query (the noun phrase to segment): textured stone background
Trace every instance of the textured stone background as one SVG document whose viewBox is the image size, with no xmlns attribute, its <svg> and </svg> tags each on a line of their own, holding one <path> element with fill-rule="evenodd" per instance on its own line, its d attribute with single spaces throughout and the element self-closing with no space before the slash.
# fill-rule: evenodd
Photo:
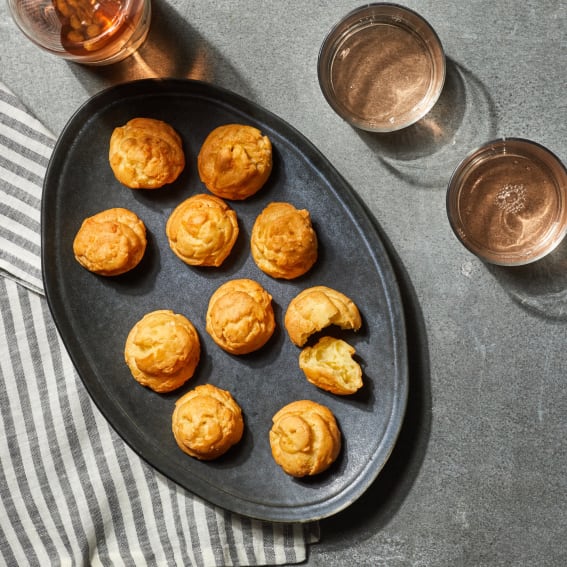
<svg viewBox="0 0 567 567">
<path fill-rule="evenodd" d="M 445 213 L 445 191 L 450 174 L 462 157 L 480 143 L 501 136 L 532 138 L 567 160 L 567 7 L 562 0 L 458 0 L 450 2 L 408 0 L 405 4 L 424 15 L 438 32 L 448 56 L 448 77 L 442 99 L 426 121 L 400 135 L 378 136 L 357 132 L 339 119 L 325 102 L 317 84 L 316 62 L 320 45 L 328 29 L 358 2 L 227 0 L 217 3 L 182 0 L 153 0 L 154 17 L 149 39 L 137 56 L 107 69 L 86 68 L 54 59 L 29 43 L 10 22 L 5 2 L 0 3 L 0 78 L 57 135 L 76 109 L 92 95 L 115 82 L 154 76 L 190 77 L 210 81 L 254 100 L 293 125 L 320 149 L 365 201 L 391 244 L 406 310 L 410 371 L 410 395 L 405 423 L 391 458 L 371 489 L 346 511 L 321 522 L 322 540 L 312 548 L 308 566 L 453 566 L 512 565 L 557 566 L 567 564 L 567 396 L 565 386 L 567 312 L 566 243 L 547 261 L 512 271 L 486 265 L 469 253 L 453 236 Z"/>
</svg>

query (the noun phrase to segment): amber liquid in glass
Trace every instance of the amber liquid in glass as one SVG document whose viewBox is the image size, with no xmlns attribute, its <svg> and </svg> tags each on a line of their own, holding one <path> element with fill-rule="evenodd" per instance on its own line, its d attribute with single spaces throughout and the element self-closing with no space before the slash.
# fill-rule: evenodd
<svg viewBox="0 0 567 567">
<path fill-rule="evenodd" d="M 429 51 L 420 39 L 409 30 L 388 24 L 375 24 L 359 30 L 347 37 L 341 45 L 333 62 L 331 79 L 335 93 L 348 112 L 377 127 L 384 128 L 392 127 L 399 123 L 412 123 L 412 116 L 418 116 L 428 100 L 434 68 Z"/>
<path fill-rule="evenodd" d="M 126 43 L 133 32 L 142 14 L 144 5 L 142 1 L 127 2 L 123 0 L 52 0 L 55 11 L 61 23 L 61 43 L 65 50 L 76 55 L 85 55 L 102 50 L 107 50 L 110 56 L 114 52 L 119 51 L 122 45 Z M 125 8 L 127 4 L 133 8 L 127 12 Z"/>
</svg>

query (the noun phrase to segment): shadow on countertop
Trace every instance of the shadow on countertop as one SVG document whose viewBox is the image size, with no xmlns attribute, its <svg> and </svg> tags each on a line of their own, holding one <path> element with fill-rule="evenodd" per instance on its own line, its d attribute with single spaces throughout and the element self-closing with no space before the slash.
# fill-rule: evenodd
<svg viewBox="0 0 567 567">
<path fill-rule="evenodd" d="M 567 240 L 563 240 L 554 251 L 538 261 L 521 266 L 500 266 L 483 262 L 487 269 L 516 303 L 526 311 L 544 320 L 567 321 Z"/>
<path fill-rule="evenodd" d="M 401 130 L 387 133 L 377 133 L 358 130 L 358 134 L 364 142 L 374 153 L 387 170 L 397 177 L 412 185 L 421 189 L 446 188 L 453 171 L 463 158 L 480 145 L 495 138 L 498 130 L 496 106 L 488 89 L 479 78 L 459 63 L 447 58 L 447 68 L 445 84 L 439 99 L 431 111 L 415 124 Z"/>
<path fill-rule="evenodd" d="M 174 7 L 160 0 L 152 0 L 152 19 L 147 39 L 137 52 L 120 62 L 106 66 L 85 66 L 69 63 L 88 94 L 93 95 L 106 88 L 121 83 L 143 79 L 162 78 L 193 79 L 215 84 L 235 92 L 245 97 L 253 98 L 254 94 L 248 84 L 244 82 L 238 73 L 215 48 L 193 27 L 177 15 Z"/>
<path fill-rule="evenodd" d="M 422 465 L 430 437 L 432 404 L 431 395 L 429 350 L 425 326 L 421 310 L 413 286 L 405 269 L 388 239 L 376 222 L 376 227 L 388 253 L 397 279 L 404 308 L 408 357 L 408 378 L 409 382 L 407 408 L 400 432 L 392 453 L 376 480 L 362 496 L 345 510 L 320 522 L 321 534 L 321 543 L 330 551 L 339 549 L 346 545 L 350 547 L 373 536 L 388 523 L 400 507 L 411 489 Z"/>
</svg>

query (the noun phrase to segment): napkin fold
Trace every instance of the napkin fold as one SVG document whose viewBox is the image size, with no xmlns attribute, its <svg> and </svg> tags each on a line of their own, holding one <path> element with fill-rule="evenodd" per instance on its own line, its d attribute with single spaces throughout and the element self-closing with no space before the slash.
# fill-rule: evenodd
<svg viewBox="0 0 567 567">
<path fill-rule="evenodd" d="M 0 394 L 0 558 L 8 565 L 158 565 L 231 566 L 292 564 L 305 561 L 308 544 L 318 540 L 318 524 L 275 524 L 255 520 L 218 508 L 174 484 L 138 457 L 120 438 L 93 404 L 67 355 L 44 298 L 41 271 L 40 214 L 43 178 L 56 139 L 20 102 L 15 95 L 0 82 L 0 385 L 4 391 Z"/>
</svg>

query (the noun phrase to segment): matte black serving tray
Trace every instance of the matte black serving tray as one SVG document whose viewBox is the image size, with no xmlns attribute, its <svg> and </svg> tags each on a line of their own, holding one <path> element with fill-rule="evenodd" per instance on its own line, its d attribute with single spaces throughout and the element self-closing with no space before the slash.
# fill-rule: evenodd
<svg viewBox="0 0 567 567">
<path fill-rule="evenodd" d="M 140 456 L 173 481 L 213 503 L 248 516 L 275 521 L 308 521 L 332 515 L 355 501 L 375 479 L 393 448 L 404 415 L 407 393 L 407 360 L 403 314 L 397 283 L 379 235 L 351 188 L 319 151 L 296 130 L 270 112 L 233 93 L 205 83 L 187 80 L 141 80 L 112 87 L 88 100 L 70 120 L 58 140 L 45 178 L 42 215 L 42 254 L 44 282 L 49 305 L 64 342 L 89 394 L 113 427 Z M 207 191 L 198 178 L 195 158 L 206 135 L 216 126 L 234 122 L 253 124 L 270 137 L 274 150 L 274 169 L 266 186 L 250 200 L 230 203 L 238 215 L 241 233 L 233 253 L 220 269 L 192 268 L 182 263 L 168 248 L 164 223 L 175 206 L 190 195 Z M 299 349 L 290 342 L 282 323 L 287 303 L 303 288 L 319 284 L 331 286 L 349 295 L 358 304 L 364 323 L 359 333 L 328 330 L 353 344 L 364 372 L 365 387 L 352 397 L 337 397 L 309 385 L 298 366 Z M 123 348 L 128 331 L 146 312 L 169 308 L 190 318 L 200 334 L 203 354 L 195 376 L 181 390 L 165 395 L 156 394 L 135 382 L 123 360 Z M 132 190 L 118 184 L 108 164 L 108 144 L 112 130 L 135 116 L 155 117 L 169 122 L 182 136 L 188 164 L 176 183 L 156 191 Z M 324 474 L 304 480 L 289 478 L 272 460 L 268 436 L 272 415 L 286 403 L 307 398 L 327 405 L 335 413 L 343 435 L 343 449 L 336 463 Z M 177 448 L 171 432 L 171 416 L 176 399 L 190 388 L 208 382 L 230 391 L 243 409 L 246 427 L 242 442 L 218 460 L 204 463 L 189 457 Z M 205 315 L 210 294 L 224 281 L 245 276 L 257 280 L 272 294 L 278 327 L 270 342 L 258 352 L 239 357 L 228 355 L 212 342 L 205 330 Z M 310 211 L 320 244 L 319 258 L 311 272 L 294 281 L 275 280 L 259 271 L 249 252 L 249 235 L 256 216 L 270 201 L 286 201 Z M 83 269 L 73 258 L 72 242 L 83 218 L 110 207 L 126 207 L 138 214 L 148 227 L 149 245 L 141 264 L 130 273 L 114 278 L 99 277 Z"/>
</svg>

